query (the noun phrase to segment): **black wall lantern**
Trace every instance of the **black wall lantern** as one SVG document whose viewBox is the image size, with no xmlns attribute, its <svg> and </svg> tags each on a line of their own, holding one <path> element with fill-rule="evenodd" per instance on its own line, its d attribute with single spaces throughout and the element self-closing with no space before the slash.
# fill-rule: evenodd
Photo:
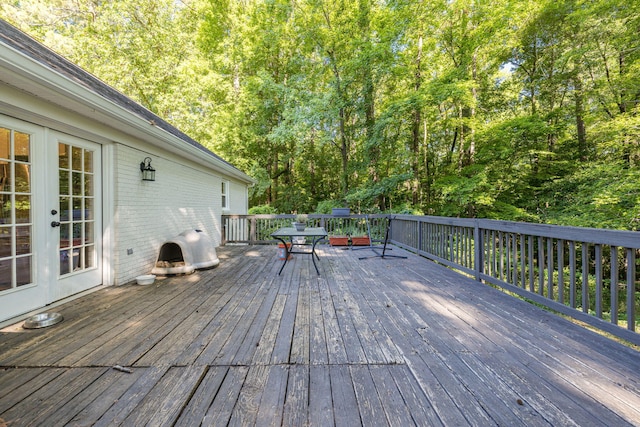
<svg viewBox="0 0 640 427">
<path fill-rule="evenodd" d="M 150 157 L 146 157 L 140 164 L 140 169 L 142 173 L 142 180 L 145 181 L 155 181 L 155 174 L 156 170 L 151 166 L 151 159 Z"/>
</svg>

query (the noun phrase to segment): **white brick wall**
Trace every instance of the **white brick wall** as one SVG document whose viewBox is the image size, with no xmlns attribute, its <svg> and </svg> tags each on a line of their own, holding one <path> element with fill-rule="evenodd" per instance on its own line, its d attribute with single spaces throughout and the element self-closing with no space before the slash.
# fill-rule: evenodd
<svg viewBox="0 0 640 427">
<path fill-rule="evenodd" d="M 178 163 L 172 159 L 134 149 L 120 144 L 116 149 L 115 176 L 115 196 L 114 219 L 115 229 L 114 272 L 115 284 L 122 284 L 132 280 L 138 275 L 149 273 L 156 260 L 160 246 L 165 241 L 188 229 L 200 229 L 214 240 L 215 246 L 219 245 L 221 238 L 220 216 L 221 212 L 221 177 L 196 165 L 187 163 Z M 245 214 L 246 187 L 241 184 L 230 185 L 231 208 Z M 152 182 L 142 181 L 139 164 L 146 157 L 152 157 L 152 165 L 156 170 L 156 180 Z M 133 249 L 133 254 L 127 255 L 127 249 Z M 241 194 L 236 193 L 242 188 Z"/>
</svg>

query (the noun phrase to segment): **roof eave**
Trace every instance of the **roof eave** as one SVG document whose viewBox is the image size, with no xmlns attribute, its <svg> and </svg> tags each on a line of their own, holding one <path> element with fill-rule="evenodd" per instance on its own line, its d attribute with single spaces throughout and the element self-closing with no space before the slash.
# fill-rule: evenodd
<svg viewBox="0 0 640 427">
<path fill-rule="evenodd" d="M 207 167 L 216 169 L 229 176 L 249 184 L 256 183 L 253 179 L 235 167 L 210 153 L 190 144 L 178 137 L 157 126 L 148 120 L 105 98 L 65 76 L 12 48 L 0 43 L 0 69 L 4 68 L 14 73 L 14 77 L 9 73 L 1 75 L 0 79 L 10 85 L 83 116 L 124 132 L 157 147 L 162 148 Z"/>
</svg>

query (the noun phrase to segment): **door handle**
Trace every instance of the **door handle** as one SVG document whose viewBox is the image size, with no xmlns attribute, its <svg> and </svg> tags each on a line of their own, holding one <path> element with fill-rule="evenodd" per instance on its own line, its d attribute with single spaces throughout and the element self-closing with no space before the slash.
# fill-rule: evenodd
<svg viewBox="0 0 640 427">
<path fill-rule="evenodd" d="M 51 227 L 58 227 L 62 224 L 61 223 L 56 221 L 52 221 L 51 223 Z"/>
</svg>

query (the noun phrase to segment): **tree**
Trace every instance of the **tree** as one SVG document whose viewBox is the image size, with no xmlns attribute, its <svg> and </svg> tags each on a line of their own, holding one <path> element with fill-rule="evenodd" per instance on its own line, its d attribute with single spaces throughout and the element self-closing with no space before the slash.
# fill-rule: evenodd
<svg viewBox="0 0 640 427">
<path fill-rule="evenodd" d="M 468 216 L 593 225 L 594 218 L 610 227 L 637 228 L 639 213 L 635 168 L 640 160 L 640 50 L 637 45 L 637 30 L 640 26 L 640 4 L 623 0 L 570 0 L 552 1 L 498 0 L 490 3 L 471 0 L 337 0 L 181 0 L 154 0 L 101 2 L 88 0 L 24 0 L 0 5 L 0 15 L 10 20 L 213 149 L 259 180 L 251 196 L 251 204 L 269 204 L 280 212 L 309 211 L 347 203 L 356 211 L 413 211 L 439 215 Z"/>
</svg>

